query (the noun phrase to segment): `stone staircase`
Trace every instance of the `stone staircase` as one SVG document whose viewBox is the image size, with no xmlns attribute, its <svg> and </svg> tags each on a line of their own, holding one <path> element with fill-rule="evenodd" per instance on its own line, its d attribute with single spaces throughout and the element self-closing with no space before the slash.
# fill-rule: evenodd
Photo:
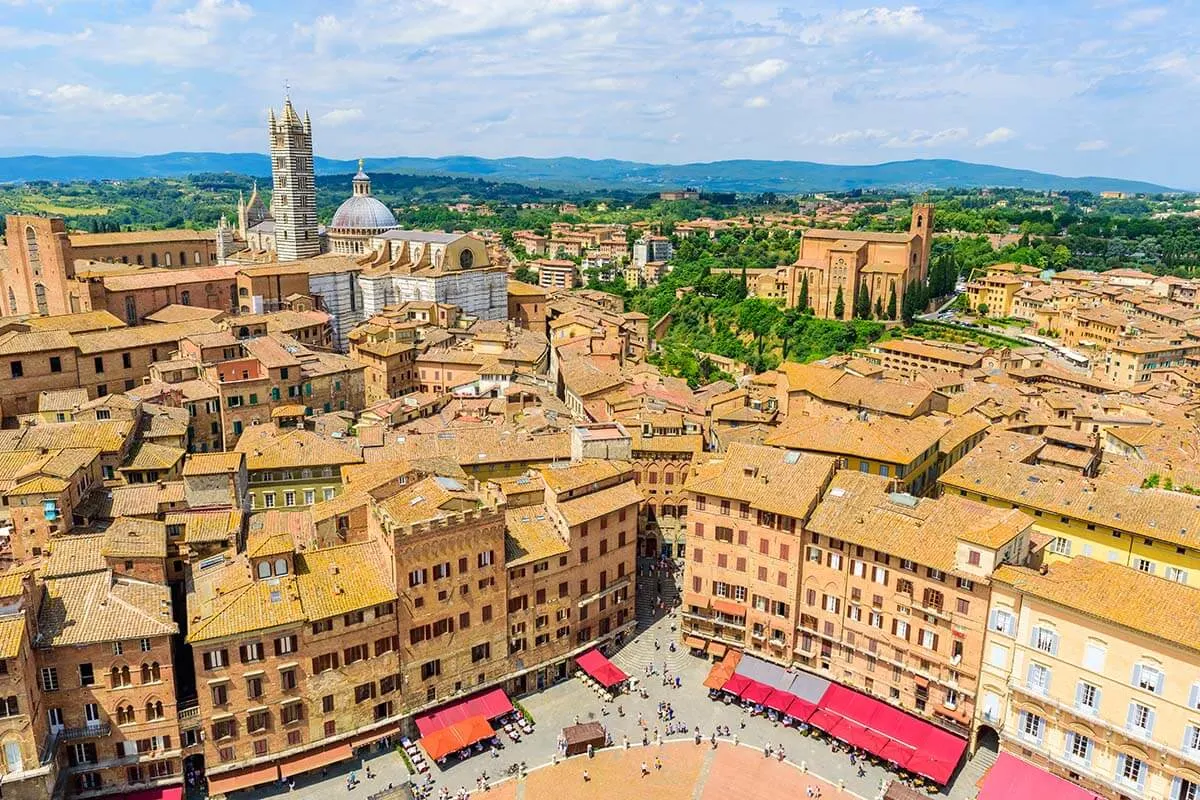
<svg viewBox="0 0 1200 800">
<path fill-rule="evenodd" d="M 954 785 L 974 787 L 995 763 L 997 756 L 997 752 L 985 747 L 979 747 L 974 755 L 963 764 L 954 780 Z"/>
<path fill-rule="evenodd" d="M 672 672 L 676 672 L 687 662 L 688 654 L 679 641 L 679 633 L 670 630 L 672 620 L 667 615 L 679 593 L 676 583 L 667 575 L 647 575 L 644 571 L 638 576 L 636 596 L 637 635 L 614 656 L 612 661 L 632 676 L 644 678 L 646 665 L 653 665 L 660 676 L 664 661 Z M 663 613 L 657 612 L 656 607 L 660 593 L 665 605 Z M 670 652 L 669 644 L 673 640 L 677 643 L 675 652 Z M 656 639 L 660 647 L 656 650 L 654 646 Z"/>
</svg>

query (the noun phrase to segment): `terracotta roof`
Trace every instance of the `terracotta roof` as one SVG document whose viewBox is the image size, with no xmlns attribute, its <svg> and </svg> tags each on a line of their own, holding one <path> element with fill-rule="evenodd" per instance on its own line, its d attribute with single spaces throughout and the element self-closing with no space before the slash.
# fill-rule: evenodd
<svg viewBox="0 0 1200 800">
<path fill-rule="evenodd" d="M 225 315 L 224 311 L 205 307 L 175 304 L 169 304 L 150 314 L 145 316 L 146 321 L 156 323 L 173 323 L 200 320 L 216 320 Z"/>
<path fill-rule="evenodd" d="M 134 273 L 107 275 L 102 278 L 104 289 L 108 292 L 120 292 L 144 289 L 172 287 L 189 284 L 224 281 L 229 282 L 235 281 L 239 268 L 236 264 L 220 266 L 177 268 L 158 270 L 142 270 Z"/>
<path fill-rule="evenodd" d="M 991 436 L 940 476 L 939 482 L 942 486 L 966 491 L 1103 526 L 1185 546 L 1200 547 L 1200 497 L 1163 489 L 1146 489 L 1099 477 L 1090 479 L 1078 473 L 1059 468 L 1029 464 L 1008 460 L 1007 452 L 997 452 L 996 444 Z"/>
<path fill-rule="evenodd" d="M 184 534 L 184 543 L 189 544 L 207 544 L 220 543 L 236 539 L 241 529 L 243 515 L 241 511 L 214 511 L 212 512 L 185 512 L 179 515 L 173 514 L 166 515 L 166 524 L 172 524 L 173 517 L 179 519 L 185 524 Z"/>
<path fill-rule="evenodd" d="M 101 233 L 70 233 L 70 242 L 73 247 L 106 246 L 133 244 L 152 244 L 170 242 L 215 242 L 216 234 L 213 230 L 202 231 L 186 229 L 164 229 L 160 230 L 126 231 Z"/>
<path fill-rule="evenodd" d="M 216 328 L 213 322 L 202 320 L 189 322 L 140 325 L 116 331 L 95 332 L 78 334 L 73 338 L 80 352 L 87 355 L 116 350 L 125 350 L 140 346 L 163 345 L 177 345 L 178 341 L 193 334 L 209 332 Z M 163 351 L 162 356 L 168 355 Z"/>
<path fill-rule="evenodd" d="M 1006 584 L 1025 595 L 1035 597 L 1094 618 L 1149 635 L 1193 651 L 1200 651 L 1200 614 L 1195 613 L 1200 604 L 1200 590 L 1122 565 L 1083 557 L 1050 563 L 1045 574 L 1033 569 L 1003 566 L 994 573 L 992 581 Z"/>
<path fill-rule="evenodd" d="M 734 442 L 726 453 L 698 465 L 684 487 L 689 494 L 698 494 L 749 502 L 753 508 L 803 519 L 807 516 L 834 473 L 836 460 L 828 456 L 784 451 L 778 448 Z"/>
<path fill-rule="evenodd" d="M 246 554 L 251 558 L 260 558 L 276 556 L 294 552 L 300 547 L 307 546 L 315 537 L 315 530 L 312 517 L 307 511 L 291 511 L 272 509 L 266 511 L 253 513 L 249 516 Z"/>
<path fill-rule="evenodd" d="M 837 473 L 806 526 L 813 532 L 838 538 L 944 571 L 950 571 L 959 566 L 955 560 L 959 539 L 993 549 L 1000 549 L 1032 524 L 1033 519 L 1013 509 L 998 509 L 952 497 L 933 499 L 891 494 L 891 479 L 843 469 Z"/>
<path fill-rule="evenodd" d="M 950 362 L 964 368 L 975 368 L 982 362 L 983 353 L 967 353 L 957 349 L 909 339 L 896 340 L 875 342 L 870 346 L 870 350 L 901 353 L 907 355 L 923 357 L 933 360 Z"/>
<path fill-rule="evenodd" d="M 36 424 L 22 430 L 19 449 L 32 450 L 96 449 L 105 453 L 115 453 L 123 449 L 134 433 L 134 421 L 116 419 L 100 421 L 80 421 Z"/>
<path fill-rule="evenodd" d="M 788 449 L 837 455 L 847 455 L 901 465 L 911 464 L 931 448 L 935 447 L 948 430 L 948 418 L 918 417 L 911 420 L 885 416 L 862 420 L 853 415 L 825 416 L 790 417 L 780 431 L 766 440 L 766 444 Z"/>
<path fill-rule="evenodd" d="M 215 452 L 211 453 L 201 453 L 189 455 L 182 473 L 184 477 L 237 473 L 241 467 L 244 459 L 244 454 L 239 452 Z"/>
<path fill-rule="evenodd" d="M 387 571 L 379 568 L 388 558 L 382 547 L 374 542 L 363 542 L 307 552 L 297 557 L 297 580 L 304 609 L 309 619 L 317 620 L 397 600 L 396 590 L 386 580 Z"/>
<path fill-rule="evenodd" d="M 105 539 L 105 534 L 89 534 L 87 535 L 71 535 L 55 537 L 51 540 L 49 547 L 50 554 L 41 572 L 41 577 L 47 579 L 104 571 L 107 567 L 102 553 Z"/>
<path fill-rule="evenodd" d="M 0 355 L 24 355 L 56 350 L 69 350 L 74 348 L 75 341 L 71 334 L 63 331 L 50 330 L 48 331 L 10 331 L 0 335 Z"/>
<path fill-rule="evenodd" d="M 556 494 L 561 494 L 596 483 L 627 475 L 632 472 L 632 465 L 625 461 L 611 461 L 603 459 L 584 459 L 577 462 L 560 462 L 541 469 L 539 473 L 544 483 Z"/>
<path fill-rule="evenodd" d="M 16 568 L 0 574 L 0 598 L 9 598 L 21 596 L 26 578 L 31 574 L 32 570 L 28 568 Z"/>
<path fill-rule="evenodd" d="M 905 417 L 917 416 L 932 395 L 932 391 L 897 382 L 864 378 L 840 370 L 813 364 L 799 364 L 785 361 L 778 369 L 787 379 L 789 393 L 803 391 L 825 401 L 854 408 L 862 408 Z"/>
<path fill-rule="evenodd" d="M 482 507 L 483 499 L 479 493 L 473 491 L 457 480 L 440 477 L 429 477 L 412 484 L 401 491 L 378 502 L 378 509 L 395 524 L 408 525 L 426 522 Z"/>
<path fill-rule="evenodd" d="M 0 659 L 15 659 L 20 656 L 22 641 L 24 637 L 26 628 L 26 619 L 23 613 L 0 618 Z"/>
<path fill-rule="evenodd" d="M 570 552 L 570 547 L 559 534 L 545 505 L 538 504 L 506 510 L 505 516 L 506 522 L 505 553 L 506 567 L 516 567 Z"/>
<path fill-rule="evenodd" d="M 447 458 L 464 467 L 479 464 L 514 462 L 546 462 L 569 459 L 571 450 L 569 433 L 528 434 L 520 431 L 489 426 L 471 429 L 461 429 L 433 434 L 390 436 L 384 447 L 364 448 L 364 456 L 367 463 L 390 461 L 414 461 L 435 457 Z"/>
<path fill-rule="evenodd" d="M 69 333 L 78 333 L 90 331 L 113 329 L 126 327 L 126 323 L 106 310 L 94 310 L 92 311 L 43 317 L 32 317 L 24 322 L 34 331 L 63 331 Z"/>
<path fill-rule="evenodd" d="M 113 488 L 109 493 L 109 515 L 113 518 L 124 516 L 154 516 L 173 504 L 183 505 L 185 498 L 183 481 L 167 481 L 160 484 L 137 484 Z"/>
<path fill-rule="evenodd" d="M 515 296 L 521 296 L 544 297 L 548 294 L 546 289 L 519 281 L 511 279 L 507 281 L 507 294 Z"/>
<path fill-rule="evenodd" d="M 248 563 L 243 556 L 195 577 L 188 593 L 188 613 L 191 620 L 187 641 L 191 643 L 204 642 L 301 624 L 307 620 L 297 586 L 297 578 L 291 575 L 269 580 L 255 580 L 250 576 Z"/>
<path fill-rule="evenodd" d="M 167 555 L 166 523 L 156 521 L 133 518 L 116 518 L 105 532 L 101 554 L 107 558 L 150 558 L 165 559 Z"/>
<path fill-rule="evenodd" d="M 186 450 L 150 442 L 143 442 L 137 449 L 129 460 L 118 469 L 122 471 L 164 471 L 171 470 L 186 454 Z"/>
<path fill-rule="evenodd" d="M 637 506 L 644 498 L 642 493 L 633 480 L 628 480 L 614 486 L 603 489 L 569 500 L 560 501 L 555 504 L 555 508 L 568 526 L 576 526 L 601 516 L 631 506 Z"/>
<path fill-rule="evenodd" d="M 38 633 L 36 644 L 40 647 L 73 646 L 146 637 L 168 636 L 178 633 L 178 626 L 172 621 L 170 590 L 166 585 L 148 583 L 125 577 L 115 578 L 109 570 L 70 577 L 47 580 L 44 584 L 44 597 L 38 618 Z"/>
<path fill-rule="evenodd" d="M 246 455 L 247 469 L 252 472 L 265 470 L 312 467 L 337 466 L 345 464 L 361 463 L 362 459 L 346 447 L 311 431 L 299 429 L 281 432 L 270 426 L 262 425 L 251 428 L 239 440 L 235 449 Z"/>
</svg>

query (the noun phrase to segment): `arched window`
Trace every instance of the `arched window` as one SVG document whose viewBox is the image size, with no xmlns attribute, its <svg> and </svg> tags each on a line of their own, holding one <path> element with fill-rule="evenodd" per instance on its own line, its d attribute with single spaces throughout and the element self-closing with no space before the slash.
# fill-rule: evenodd
<svg viewBox="0 0 1200 800">
<path fill-rule="evenodd" d="M 149 664 L 143 663 L 141 666 L 141 680 L 142 684 L 151 682 L 151 672 Z"/>
<path fill-rule="evenodd" d="M 168 251 L 164 253 L 164 264 L 168 267 L 172 266 L 172 258 L 171 253 Z"/>
<path fill-rule="evenodd" d="M 181 292 L 180 300 L 182 305 L 190 305 L 190 291 L 185 290 Z"/>
<path fill-rule="evenodd" d="M 121 685 L 120 671 L 118 667 L 114 666 L 110 672 L 110 677 L 111 685 L 115 687 Z"/>
<path fill-rule="evenodd" d="M 186 266 L 187 262 L 186 251 L 180 251 L 179 256 L 179 262 L 180 266 Z"/>
<path fill-rule="evenodd" d="M 248 292 L 247 288 L 243 286 L 239 288 L 239 292 L 238 293 L 240 297 L 248 297 Z"/>
<path fill-rule="evenodd" d="M 283 558 L 280 558 L 275 561 L 274 570 L 276 576 L 282 576 L 288 574 L 288 564 L 287 560 Z"/>
<path fill-rule="evenodd" d="M 193 256 L 193 265 L 199 265 L 201 262 L 200 251 L 194 251 Z"/>
<path fill-rule="evenodd" d="M 134 297 L 130 295 L 125 297 L 125 307 L 127 322 L 132 325 L 137 323 L 137 317 L 136 302 Z"/>
<path fill-rule="evenodd" d="M 918 215 L 917 220 L 917 228 L 919 228 L 923 227 L 923 215 Z"/>
<path fill-rule="evenodd" d="M 38 313 L 45 316 L 49 313 L 45 286 L 38 282 L 35 286 L 35 297 Z"/>
<path fill-rule="evenodd" d="M 271 578 L 271 564 L 266 560 L 259 562 L 257 569 L 259 579 Z"/>
<path fill-rule="evenodd" d="M 158 662 L 152 662 L 150 666 L 151 675 L 151 679 L 155 682 L 161 681 L 161 670 L 160 666 Z"/>
<path fill-rule="evenodd" d="M 127 705 L 125 706 L 118 706 L 117 711 L 117 721 L 118 725 L 130 724 L 135 722 L 135 715 L 133 705 Z"/>
<path fill-rule="evenodd" d="M 8 290 L 8 295 L 9 313 L 14 315 L 18 313 L 18 309 L 14 291 L 11 287 Z"/>
<path fill-rule="evenodd" d="M 146 718 L 149 720 L 154 720 L 163 718 L 164 712 L 163 702 L 159 701 L 150 701 L 148 700 L 145 707 L 146 711 Z"/>
<path fill-rule="evenodd" d="M 39 246 L 34 228 L 31 225 L 26 227 L 26 239 L 27 251 L 30 267 L 35 276 L 40 276 L 41 272 L 41 266 Z"/>
<path fill-rule="evenodd" d="M 151 267 L 159 267 L 159 259 L 157 253 L 151 253 Z"/>
<path fill-rule="evenodd" d="M 144 257 L 141 255 L 137 255 L 136 258 L 136 263 L 139 265 L 144 265 Z"/>
<path fill-rule="evenodd" d="M 123 666 L 121 669 L 121 675 L 122 685 L 126 686 L 131 685 L 131 672 L 129 666 Z"/>
</svg>

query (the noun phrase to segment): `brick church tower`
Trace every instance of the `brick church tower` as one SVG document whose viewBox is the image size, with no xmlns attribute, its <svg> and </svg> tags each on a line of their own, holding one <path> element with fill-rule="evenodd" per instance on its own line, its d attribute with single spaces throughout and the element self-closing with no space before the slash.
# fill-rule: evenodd
<svg viewBox="0 0 1200 800">
<path fill-rule="evenodd" d="M 321 250 L 317 221 L 311 122 L 307 112 L 301 121 L 288 97 L 277 121 L 273 108 L 269 113 L 270 151 L 273 177 L 272 214 L 275 224 L 275 247 L 279 261 L 289 261 L 317 256 Z"/>
<path fill-rule="evenodd" d="M 914 203 L 910 228 L 910 233 L 920 235 L 922 239 L 921 243 L 920 270 L 919 279 L 923 281 L 927 279 L 933 234 L 934 216 L 934 208 L 933 204 Z"/>
</svg>

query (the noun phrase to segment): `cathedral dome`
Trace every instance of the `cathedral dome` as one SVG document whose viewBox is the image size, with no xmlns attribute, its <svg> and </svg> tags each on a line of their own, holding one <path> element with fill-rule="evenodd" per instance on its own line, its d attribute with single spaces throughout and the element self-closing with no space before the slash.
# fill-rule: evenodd
<svg viewBox="0 0 1200 800">
<path fill-rule="evenodd" d="M 356 194 L 344 201 L 334 213 L 330 226 L 330 230 L 362 230 L 383 231 L 398 228 L 397 222 L 394 216 L 384 203 L 369 195 L 363 194 Z"/>
</svg>

